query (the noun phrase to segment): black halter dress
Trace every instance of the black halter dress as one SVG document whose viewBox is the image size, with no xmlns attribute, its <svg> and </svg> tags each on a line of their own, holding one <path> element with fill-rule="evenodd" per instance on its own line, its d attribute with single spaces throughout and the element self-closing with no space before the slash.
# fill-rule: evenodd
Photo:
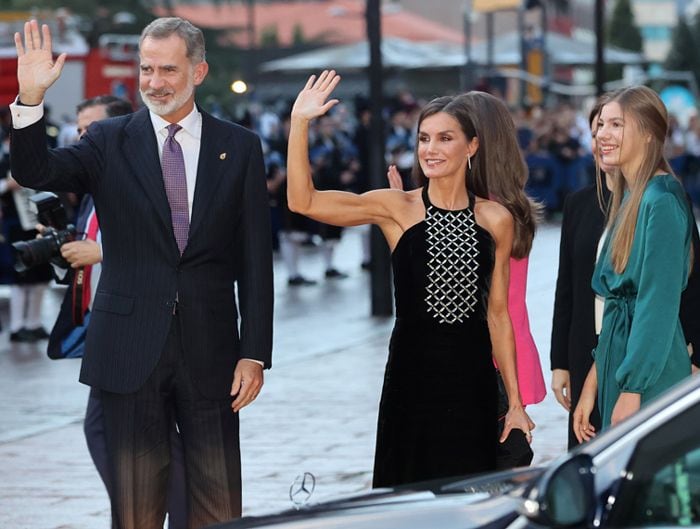
<svg viewBox="0 0 700 529">
<path fill-rule="evenodd" d="M 490 234 L 475 222 L 474 195 L 469 193 L 469 207 L 463 210 L 443 210 L 429 203 L 427 184 L 422 193 L 427 218 L 405 231 L 392 254 L 397 317 L 391 338 L 379 413 L 373 487 L 385 487 L 438 478 L 488 471 L 496 468 L 497 416 L 497 385 L 487 321 L 487 303 L 494 260 L 495 244 Z"/>
</svg>

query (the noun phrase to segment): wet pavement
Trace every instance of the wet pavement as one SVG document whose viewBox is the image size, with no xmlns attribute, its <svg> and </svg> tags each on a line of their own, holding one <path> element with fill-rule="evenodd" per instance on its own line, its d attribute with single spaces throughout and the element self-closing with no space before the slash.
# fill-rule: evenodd
<svg viewBox="0 0 700 529">
<path fill-rule="evenodd" d="M 370 488 L 377 410 L 392 318 L 370 318 L 369 275 L 360 268 L 361 227 L 347 230 L 335 256 L 337 268 L 350 274 L 346 279 L 325 279 L 318 250 L 305 249 L 301 266 L 302 273 L 319 281 L 316 286 L 288 287 L 282 260 L 275 262 L 276 307 L 273 369 L 266 371 L 266 385 L 256 402 L 241 413 L 241 438 L 243 465 L 243 515 L 252 515 L 290 507 L 289 486 L 296 476 L 308 471 L 316 475 L 315 501 Z M 89 457 L 82 432 L 82 421 L 89 388 L 78 383 L 79 360 L 49 361 L 44 352 L 45 343 L 10 345 L 6 329 L 0 336 L 0 529 L 93 529 L 111 526 L 107 495 Z M 558 254 L 559 226 L 552 224 L 540 227 L 531 255 L 528 295 L 532 333 L 539 348 L 545 379 L 549 383 L 549 340 Z M 549 392 L 544 402 L 527 408 L 537 425 L 534 435 L 535 462 L 547 461 L 563 453 L 566 443 L 566 414 Z M 44 305 L 44 323 L 50 329 L 62 295 L 61 289 L 51 289 Z M 7 323 L 7 290 L 0 289 L 0 316 Z"/>
</svg>

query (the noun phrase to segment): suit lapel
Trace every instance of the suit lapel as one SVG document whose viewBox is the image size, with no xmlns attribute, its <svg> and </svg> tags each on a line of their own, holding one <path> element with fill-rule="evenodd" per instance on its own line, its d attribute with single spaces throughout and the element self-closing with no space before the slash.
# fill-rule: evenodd
<svg viewBox="0 0 700 529">
<path fill-rule="evenodd" d="M 207 113 L 200 109 L 202 116 L 202 128 L 200 149 L 193 205 L 188 239 L 190 243 L 194 240 L 202 224 L 223 175 L 225 167 L 230 167 L 230 157 L 234 156 L 231 127 L 227 127 Z"/>
<path fill-rule="evenodd" d="M 157 142 L 148 110 L 144 108 L 133 114 L 133 118 L 125 127 L 124 153 L 126 158 L 143 189 L 153 204 L 158 216 L 168 230 L 172 231 L 172 224 L 169 206 L 164 186 L 158 152 Z"/>
</svg>

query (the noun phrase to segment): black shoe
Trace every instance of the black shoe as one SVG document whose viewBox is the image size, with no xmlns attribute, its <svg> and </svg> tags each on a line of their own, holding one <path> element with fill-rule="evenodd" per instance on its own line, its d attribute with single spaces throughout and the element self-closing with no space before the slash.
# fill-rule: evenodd
<svg viewBox="0 0 700 529">
<path fill-rule="evenodd" d="M 348 275 L 339 271 L 334 268 L 332 268 L 327 270 L 326 269 L 325 276 L 327 279 L 343 279 L 348 277 Z"/>
<path fill-rule="evenodd" d="M 33 333 L 25 328 L 21 328 L 21 329 L 17 331 L 10 334 L 10 342 L 17 342 L 28 343 L 37 341 L 37 339 Z"/>
<path fill-rule="evenodd" d="M 288 286 L 308 286 L 315 285 L 318 283 L 313 280 L 307 279 L 300 275 L 298 275 L 288 279 Z"/>
<path fill-rule="evenodd" d="M 27 329 L 27 332 L 31 334 L 38 340 L 48 339 L 49 338 L 49 334 L 41 325 L 40 327 L 33 329 Z"/>
</svg>

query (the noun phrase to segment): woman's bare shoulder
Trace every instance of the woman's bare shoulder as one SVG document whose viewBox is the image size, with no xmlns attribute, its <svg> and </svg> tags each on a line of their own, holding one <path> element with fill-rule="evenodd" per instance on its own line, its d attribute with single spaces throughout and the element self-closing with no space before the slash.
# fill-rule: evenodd
<svg viewBox="0 0 700 529">
<path fill-rule="evenodd" d="M 475 213 L 477 217 L 477 222 L 489 231 L 494 238 L 498 240 L 505 235 L 512 234 L 514 227 L 514 221 L 512 216 L 506 207 L 495 201 L 477 197 L 475 204 Z"/>
</svg>

